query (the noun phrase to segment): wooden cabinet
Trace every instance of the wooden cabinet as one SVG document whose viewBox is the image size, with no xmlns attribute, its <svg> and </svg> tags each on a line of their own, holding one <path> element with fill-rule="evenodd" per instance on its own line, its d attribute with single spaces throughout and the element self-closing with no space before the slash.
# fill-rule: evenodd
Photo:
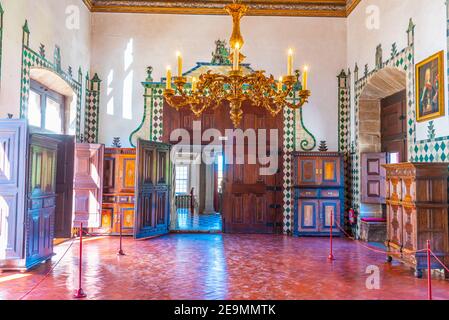
<svg viewBox="0 0 449 320">
<path fill-rule="evenodd" d="M 329 235 L 331 228 L 336 235 L 340 235 L 340 231 L 337 224 L 343 226 L 344 222 L 344 186 L 343 157 L 338 153 L 299 153 L 294 153 L 294 159 L 295 217 L 295 227 L 294 234 L 298 236 L 318 236 Z M 333 224 L 331 227 L 331 217 L 333 213 Z"/>
<path fill-rule="evenodd" d="M 427 240 L 431 240 L 431 247 L 433 251 L 446 265 L 449 263 L 448 220 L 448 164 L 410 163 L 385 165 L 386 170 L 387 210 L 387 239 L 386 244 L 389 250 L 402 252 L 400 256 L 393 255 L 388 259 L 396 258 L 415 269 L 416 276 L 421 277 L 423 269 L 427 269 L 426 252 L 415 253 L 418 250 L 425 249 Z M 431 268 L 442 269 L 434 260 Z"/>
<path fill-rule="evenodd" d="M 123 219 L 123 234 L 133 235 L 134 223 L 135 179 L 135 173 L 136 153 L 134 148 L 106 148 L 104 159 L 103 192 L 103 201 L 101 219 L 101 227 L 94 230 L 95 233 L 104 234 L 118 234 L 120 231 L 120 219 Z"/>
</svg>

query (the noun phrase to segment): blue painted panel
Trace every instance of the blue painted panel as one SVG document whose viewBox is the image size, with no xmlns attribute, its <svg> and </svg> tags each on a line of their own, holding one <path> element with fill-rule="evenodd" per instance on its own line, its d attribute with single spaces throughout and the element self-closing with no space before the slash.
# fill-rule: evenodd
<svg viewBox="0 0 449 320">
<path fill-rule="evenodd" d="M 330 231 L 330 223 L 326 223 L 326 208 L 327 208 L 331 207 L 333 211 L 333 228 L 337 228 L 336 218 L 337 220 L 340 213 L 339 211 L 338 213 L 337 203 L 334 201 L 323 201 L 321 204 L 321 212 L 322 216 L 321 218 L 322 224 L 324 229 L 329 229 Z"/>
</svg>

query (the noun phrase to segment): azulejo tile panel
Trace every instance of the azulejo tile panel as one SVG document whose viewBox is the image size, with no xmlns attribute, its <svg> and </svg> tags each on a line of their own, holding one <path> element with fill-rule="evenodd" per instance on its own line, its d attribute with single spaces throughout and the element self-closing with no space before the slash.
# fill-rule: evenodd
<svg viewBox="0 0 449 320">
<path fill-rule="evenodd" d="M 62 70 L 61 65 L 60 49 L 56 45 L 54 53 L 54 62 L 50 62 L 46 57 L 45 52 L 45 48 L 42 44 L 38 53 L 33 50 L 29 47 L 30 33 L 28 23 L 26 20 L 23 29 L 22 56 L 21 84 L 20 105 L 20 118 L 27 118 L 28 112 L 29 95 L 30 87 L 30 73 L 32 68 L 40 68 L 48 70 L 55 73 L 63 79 L 73 90 L 76 95 L 77 100 L 76 103 L 76 135 L 77 141 L 81 141 L 81 112 L 82 90 L 82 75 L 81 68 L 79 68 L 78 75 L 78 79 L 73 79 L 71 68 L 66 72 Z"/>
<path fill-rule="evenodd" d="M 343 154 L 344 158 L 345 186 L 345 214 L 352 206 L 351 200 L 352 198 L 351 177 L 352 177 L 351 173 L 350 142 L 351 113 L 350 106 L 350 89 L 349 85 L 350 81 L 350 73 L 343 70 L 338 76 L 338 93 L 339 98 L 338 105 L 338 144 L 338 151 Z"/>
<path fill-rule="evenodd" d="M 89 143 L 98 143 L 99 118 L 100 96 L 100 86 L 101 80 L 96 73 L 92 79 L 89 78 L 89 75 L 86 76 L 86 91 L 85 114 L 84 137 L 84 142 Z"/>
</svg>

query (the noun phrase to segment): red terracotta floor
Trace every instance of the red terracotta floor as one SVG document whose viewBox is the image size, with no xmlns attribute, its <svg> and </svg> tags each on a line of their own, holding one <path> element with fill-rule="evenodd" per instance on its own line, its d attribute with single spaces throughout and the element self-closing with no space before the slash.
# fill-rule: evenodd
<svg viewBox="0 0 449 320">
<path fill-rule="evenodd" d="M 415 279 L 410 269 L 398 263 L 386 264 L 384 256 L 369 251 L 354 242 L 342 239 L 335 240 L 335 253 L 337 260 L 332 263 L 327 261 L 328 249 L 328 239 L 300 238 L 258 235 L 184 234 L 175 234 L 151 240 L 139 241 L 124 239 L 125 257 L 116 256 L 118 238 L 89 239 L 85 244 L 84 267 L 84 288 L 90 299 L 309 299 L 426 299 L 427 283 L 425 279 Z M 71 299 L 77 280 L 78 245 L 75 243 L 51 274 L 25 299 Z M 42 265 L 33 271 L 23 275 L 19 273 L 4 273 L 0 275 L 0 299 L 18 299 L 34 286 L 60 257 L 70 244 L 65 243 L 56 247 L 57 254 L 50 263 Z M 379 266 L 380 272 L 380 290 L 367 290 L 365 283 L 367 279 L 366 268 L 371 265 Z M 435 299 L 449 299 L 449 281 L 437 276 L 433 282 Z"/>
</svg>

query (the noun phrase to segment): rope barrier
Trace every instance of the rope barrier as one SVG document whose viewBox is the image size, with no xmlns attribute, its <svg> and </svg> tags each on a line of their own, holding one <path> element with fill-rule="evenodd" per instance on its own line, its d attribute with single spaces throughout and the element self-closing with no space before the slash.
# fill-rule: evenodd
<svg viewBox="0 0 449 320">
<path fill-rule="evenodd" d="M 433 300 L 432 295 L 431 266 L 431 262 L 430 258 L 432 255 L 444 269 L 449 273 L 449 268 L 439 259 L 431 249 L 430 240 L 427 240 L 427 248 L 408 252 L 412 254 L 427 252 L 427 267 L 428 273 L 427 271 L 428 291 L 428 300 Z M 359 245 L 373 252 L 381 254 L 390 255 L 388 256 L 395 255 L 402 255 L 402 252 L 398 251 L 390 251 L 375 249 L 371 247 L 360 242 L 358 242 Z M 345 231 L 337 221 L 335 222 L 338 228 L 345 236 L 354 241 L 356 241 L 356 239 Z M 332 253 L 332 231 L 331 233 L 331 255 Z M 333 225 L 331 222 L 331 231 Z M 332 215 L 333 217 L 333 212 Z"/>
<path fill-rule="evenodd" d="M 39 285 L 43 283 L 53 271 L 66 255 L 71 247 L 72 247 L 76 239 L 77 238 L 74 238 L 59 260 L 55 263 L 52 267 L 44 276 L 40 281 L 27 292 L 18 299 L 21 300 L 22 300 L 34 291 Z"/>
<path fill-rule="evenodd" d="M 432 255 L 439 263 L 448 273 L 449 271 L 449 267 L 448 267 L 445 265 L 443 263 L 433 252 L 431 249 L 430 252 Z"/>
<path fill-rule="evenodd" d="M 361 246 L 373 252 L 381 254 L 392 255 L 402 255 L 402 251 L 389 251 L 377 249 L 373 248 L 358 241 L 357 243 Z M 350 239 L 354 241 L 356 241 L 356 239 L 345 231 L 338 222 L 339 221 L 335 221 L 337 226 L 343 234 Z M 425 252 L 428 250 L 426 249 L 419 249 L 421 250 L 410 251 L 410 254 Z"/>
</svg>

